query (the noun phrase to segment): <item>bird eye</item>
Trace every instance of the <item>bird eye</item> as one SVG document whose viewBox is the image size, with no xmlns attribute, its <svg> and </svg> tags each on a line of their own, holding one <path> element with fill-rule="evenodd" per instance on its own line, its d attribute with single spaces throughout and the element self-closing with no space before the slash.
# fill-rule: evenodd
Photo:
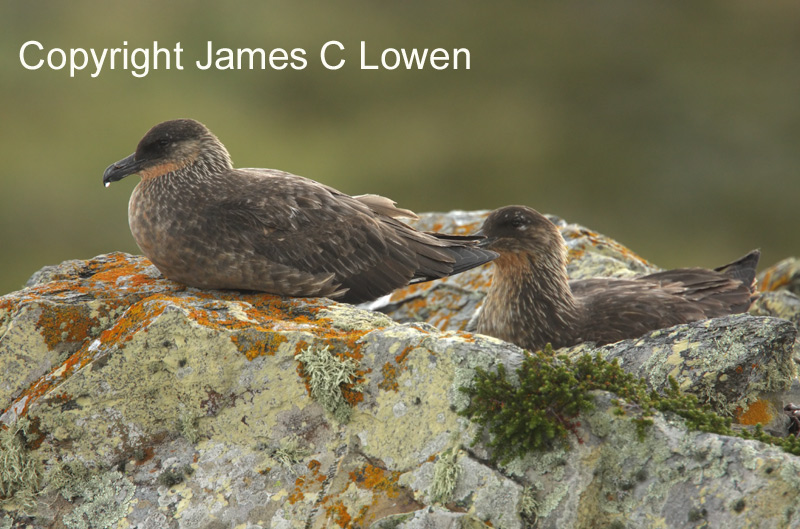
<svg viewBox="0 0 800 529">
<path fill-rule="evenodd" d="M 169 140 L 165 139 L 158 139 L 156 143 L 161 147 L 165 147 L 170 144 Z"/>
<path fill-rule="evenodd" d="M 527 225 L 522 219 L 518 218 L 515 218 L 510 221 L 510 223 L 513 228 L 520 229 L 525 229 Z"/>
</svg>

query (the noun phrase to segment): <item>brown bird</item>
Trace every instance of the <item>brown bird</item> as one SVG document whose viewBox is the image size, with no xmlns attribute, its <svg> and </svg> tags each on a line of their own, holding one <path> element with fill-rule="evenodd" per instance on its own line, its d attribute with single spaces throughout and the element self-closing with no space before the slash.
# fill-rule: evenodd
<svg viewBox="0 0 800 529">
<path fill-rule="evenodd" d="M 106 186 L 134 173 L 142 176 L 129 201 L 129 225 L 139 248 L 167 278 L 198 288 L 252 290 L 287 296 L 324 296 L 351 303 L 372 300 L 410 283 L 427 281 L 459 273 L 494 259 L 498 254 L 475 246 L 480 237 L 418 232 L 397 218 L 416 216 L 410 211 L 397 208 L 392 200 L 375 195 L 350 196 L 312 180 L 281 171 L 269 169 L 234 169 L 227 149 L 205 126 L 195 120 L 181 119 L 157 124 L 142 138 L 133 154 L 107 167 L 102 180 Z"/>
<path fill-rule="evenodd" d="M 529 350 L 540 350 L 549 342 L 555 348 L 570 346 L 583 342 L 594 342 L 599 345 L 637 337 L 653 330 L 687 322 L 747 311 L 755 297 L 755 271 L 760 255 L 758 249 L 734 262 L 716 269 L 688 268 L 665 271 L 630 279 L 595 278 L 569 281 L 566 270 L 567 249 L 559 230 L 551 221 L 533 209 L 523 206 L 510 206 L 496 210 L 489 215 L 478 233 L 487 237 L 479 244 L 501 254 L 496 260 L 493 281 L 477 318 L 477 332 L 514 343 Z"/>
</svg>

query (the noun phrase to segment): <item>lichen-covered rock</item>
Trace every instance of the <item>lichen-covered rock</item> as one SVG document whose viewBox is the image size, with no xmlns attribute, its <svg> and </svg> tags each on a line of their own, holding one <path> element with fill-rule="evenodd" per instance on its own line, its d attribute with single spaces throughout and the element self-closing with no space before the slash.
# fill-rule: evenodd
<svg viewBox="0 0 800 529">
<path fill-rule="evenodd" d="M 774 421 L 784 424 L 782 395 L 790 388 L 795 376 L 793 356 L 797 330 L 790 322 L 781 319 L 740 314 L 681 325 L 655 331 L 636 340 L 626 340 L 600 347 L 583 344 L 561 351 L 574 359 L 584 354 L 600 354 L 608 360 L 617 359 L 626 370 L 646 379 L 651 387 L 660 391 L 668 390 L 670 377 L 678 381 L 681 390 L 700 396 L 702 402 L 709 404 L 720 414 L 736 417 L 741 424 L 772 426 Z"/>
<path fill-rule="evenodd" d="M 750 312 L 755 315 L 773 316 L 787 320 L 793 323 L 796 327 L 800 328 L 800 296 L 788 290 L 777 290 L 761 292 Z"/>
<path fill-rule="evenodd" d="M 166 293 L 184 291 L 185 287 L 163 279 L 157 269 L 146 259 L 115 252 L 87 261 L 68 261 L 56 267 L 47 267 L 33 276 L 28 284 L 34 287 L 3 296 L 0 300 L 0 370 L 4 375 L 0 380 L 0 407 L 6 409 L 14 397 L 24 390 L 28 391 L 33 383 L 57 366 L 72 369 L 63 362 L 110 326 L 132 305 L 155 292 Z"/>
<path fill-rule="evenodd" d="M 506 469 L 516 479 L 530 484 L 536 491 L 537 527 L 557 529 L 568 527 L 660 527 L 674 528 L 695 527 L 798 527 L 800 518 L 795 508 L 784 504 L 784 498 L 794 505 L 800 498 L 800 459 L 752 441 L 698 432 L 686 432 L 680 421 L 668 416 L 658 417 L 645 438 L 641 441 L 632 422 L 614 413 L 613 394 L 597 393 L 596 408 L 585 415 L 581 443 L 574 443 L 569 452 L 557 451 L 533 455 L 515 462 Z"/>
<path fill-rule="evenodd" d="M 783 260 L 765 270 L 760 274 L 759 281 L 761 290 L 766 291 L 787 290 L 796 295 L 800 295 L 800 258 L 792 257 Z"/>
<path fill-rule="evenodd" d="M 88 261 L 71 261 L 38 273 L 26 289 L 0 298 L 0 420 L 6 425 L 26 425 L 7 430 L 4 458 L 36 471 L 17 473 L 0 463 L 0 476 L 15 493 L 0 493 L 0 526 L 161 528 L 430 527 L 551 527 L 630 526 L 689 527 L 707 520 L 729 527 L 798 526 L 798 459 L 758 442 L 688 431 L 680 419 L 659 413 L 641 441 L 628 417 L 619 416 L 606 393 L 597 393 L 597 408 L 586 414 L 569 453 L 560 449 L 515 460 L 503 469 L 491 464 L 484 444 L 470 445 L 476 427 L 458 414 L 468 399 L 458 388 L 471 384 L 476 367 L 519 366 L 522 350 L 499 340 L 418 322 L 398 323 L 385 315 L 321 299 L 298 299 L 187 288 L 162 278 L 145 258 L 111 253 Z M 628 368 L 647 346 L 665 364 L 658 366 L 640 358 L 648 373 L 671 373 L 687 388 L 701 387 L 704 373 L 716 391 L 747 403 L 750 394 L 782 387 L 789 374 L 783 370 L 791 326 L 776 319 L 741 316 L 666 330 L 645 340 L 614 344 Z M 480 299 L 485 270 L 399 293 L 397 311 L 416 303 L 428 305 L 430 319 L 443 327 L 459 327 Z M 573 233 L 574 262 L 641 273 L 652 267 L 620 246 L 586 230 L 564 226 Z M 480 214 L 456 213 L 426 228 L 470 232 Z M 719 378 L 726 373 L 737 381 L 731 393 Z M 461 305 L 448 308 L 436 292 Z M 736 361 L 748 376 L 735 378 Z M 701 351 L 718 356 L 704 364 Z"/>
</svg>

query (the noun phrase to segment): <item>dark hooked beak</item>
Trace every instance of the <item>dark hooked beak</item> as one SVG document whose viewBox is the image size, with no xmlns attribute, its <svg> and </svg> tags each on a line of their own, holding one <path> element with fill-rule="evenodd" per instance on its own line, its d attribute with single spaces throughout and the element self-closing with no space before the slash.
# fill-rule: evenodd
<svg viewBox="0 0 800 529">
<path fill-rule="evenodd" d="M 141 170 L 144 162 L 135 160 L 135 153 L 127 157 L 114 163 L 107 167 L 103 175 L 103 183 L 106 188 L 113 182 L 118 181 L 130 175 L 135 174 Z"/>
</svg>

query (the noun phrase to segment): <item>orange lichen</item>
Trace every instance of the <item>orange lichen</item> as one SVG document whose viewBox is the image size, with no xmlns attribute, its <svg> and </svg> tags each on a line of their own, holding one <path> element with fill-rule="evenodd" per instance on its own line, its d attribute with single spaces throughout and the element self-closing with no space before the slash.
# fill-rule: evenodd
<svg viewBox="0 0 800 529">
<path fill-rule="evenodd" d="M 89 261 L 89 267 L 92 274 L 88 280 L 93 283 L 96 290 L 109 289 L 113 290 L 120 287 L 120 280 L 125 279 L 125 288 L 133 290 L 143 286 L 152 284 L 159 280 L 151 277 L 145 273 L 145 269 L 151 265 L 150 261 L 143 257 L 133 260 L 121 253 L 108 254 L 109 262 L 99 263 L 95 261 Z M 176 289 L 185 289 L 183 287 L 174 282 Z"/>
<path fill-rule="evenodd" d="M 355 382 L 341 385 L 342 396 L 347 403 L 353 407 L 364 400 L 364 394 L 360 391 L 356 390 L 355 387 L 358 384 L 363 384 L 365 381 L 364 375 L 365 371 L 357 370 L 355 377 Z"/>
<path fill-rule="evenodd" d="M 293 505 L 297 502 L 303 500 L 305 496 L 303 491 L 305 484 L 305 476 L 300 476 L 296 478 L 294 490 L 289 494 L 288 499 L 289 503 Z"/>
<path fill-rule="evenodd" d="M 360 488 L 383 492 L 389 497 L 396 497 L 400 491 L 400 487 L 397 482 L 402 472 L 389 471 L 367 463 L 363 468 L 353 471 L 349 473 L 351 481 L 355 483 Z"/>
<path fill-rule="evenodd" d="M 735 414 L 735 418 L 738 423 L 744 425 L 753 425 L 760 424 L 765 425 L 771 423 L 774 419 L 776 415 L 773 405 L 763 399 L 759 399 L 749 405 L 746 411 L 738 407 Z"/>
<path fill-rule="evenodd" d="M 405 368 L 404 364 L 409 354 L 415 347 L 413 346 L 407 346 L 398 354 L 394 358 L 394 360 L 397 365 L 387 362 L 382 366 L 381 370 L 383 377 L 382 381 L 378 383 L 379 388 L 389 391 L 398 391 L 399 388 L 397 379 L 401 371 Z"/>
<path fill-rule="evenodd" d="M 63 362 L 24 390 L 13 405 L 16 413 L 23 414 L 33 402 L 65 380 L 76 370 L 115 346 L 122 347 L 140 332 L 146 332 L 149 325 L 169 307 L 178 308 L 190 319 L 207 328 L 228 332 L 233 343 L 241 353 L 250 360 L 263 355 L 273 355 L 288 341 L 288 332 L 300 330 L 313 336 L 314 347 L 327 347 L 335 355 L 360 361 L 363 357 L 361 340 L 367 330 L 342 330 L 330 318 L 320 317 L 320 311 L 328 307 L 328 300 L 288 298 L 264 294 L 245 294 L 232 291 L 197 291 L 157 276 L 153 277 L 153 270 L 148 259 L 116 253 L 68 267 L 50 282 L 4 297 L 0 311 L 12 312 L 22 305 L 36 304 L 42 308 L 37 324 L 49 348 L 63 347 L 67 357 Z M 342 384 L 343 397 L 352 405 L 363 400 L 363 394 L 353 388 L 364 381 L 369 370 L 359 370 L 352 384 Z M 98 301 L 91 306 L 73 302 L 77 293 L 84 299 Z M 298 351 L 309 344 L 299 343 Z"/>
<path fill-rule="evenodd" d="M 72 373 L 89 363 L 95 356 L 95 351 L 91 349 L 87 339 L 81 348 L 67 358 L 56 368 L 38 379 L 24 390 L 14 402 L 11 407 L 16 407 L 17 415 L 21 416 L 26 413 L 31 404 L 70 377 Z M 121 345 L 132 339 L 136 332 L 146 327 L 152 319 L 164 311 L 166 305 L 158 300 L 152 300 L 155 295 L 131 306 L 125 313 L 126 317 L 120 319 L 115 326 L 100 333 L 98 339 L 100 343 Z"/>
<path fill-rule="evenodd" d="M 352 519 L 342 501 L 338 501 L 332 505 L 324 507 L 328 518 L 332 518 L 336 524 L 343 528 L 353 527 L 352 523 Z"/>
<path fill-rule="evenodd" d="M 430 283 L 416 283 L 396 290 L 391 294 L 390 299 L 391 302 L 402 300 L 424 291 L 425 291 L 431 288 Z"/>
<path fill-rule="evenodd" d="M 263 334 L 259 335 L 255 333 L 245 333 L 232 335 L 231 339 L 239 351 L 245 355 L 248 360 L 252 360 L 259 356 L 270 355 L 274 355 L 280 346 L 289 340 L 285 336 L 275 332 L 267 331 Z"/>
<path fill-rule="evenodd" d="M 361 338 L 369 331 L 363 330 L 344 331 L 334 327 L 326 318 L 321 318 L 315 321 L 315 326 L 309 330 L 321 340 L 321 344 L 315 345 L 315 347 L 327 347 L 331 354 L 340 358 L 350 358 L 358 362 L 363 358 Z M 363 393 L 354 389 L 366 381 L 365 376 L 372 370 L 356 370 L 352 382 L 341 384 L 342 396 L 351 405 L 355 405 L 364 399 Z M 297 373 L 303 380 L 307 393 L 311 395 L 311 388 L 309 376 L 305 372 L 303 362 L 298 362 Z M 301 340 L 295 347 L 295 357 L 310 345 Z"/>
<path fill-rule="evenodd" d="M 605 237 L 594 231 L 584 228 L 579 228 L 572 226 L 562 229 L 562 234 L 565 239 L 585 239 L 591 246 L 595 248 L 604 246 L 612 249 L 620 254 L 626 259 L 636 261 L 647 266 L 652 266 L 649 262 L 625 246 L 611 239 Z M 573 257 L 579 257 L 578 251 L 571 251 Z"/>
<path fill-rule="evenodd" d="M 310 471 L 310 474 L 300 476 L 296 478 L 294 488 L 288 497 L 289 504 L 294 504 L 305 499 L 305 494 L 321 488 L 323 482 L 327 479 L 326 475 L 320 472 L 321 468 L 321 464 L 317 460 L 312 460 L 307 465 Z"/>
<path fill-rule="evenodd" d="M 387 361 L 382 367 L 381 370 L 383 378 L 378 384 L 379 388 L 385 391 L 398 391 L 399 387 L 397 380 L 398 373 L 394 365 Z"/>
<path fill-rule="evenodd" d="M 43 306 L 36 325 L 49 349 L 53 349 L 65 342 L 80 342 L 89 338 L 91 328 L 97 324 L 97 320 L 89 317 L 89 309 L 83 305 L 59 305 Z"/>
<path fill-rule="evenodd" d="M 401 353 L 395 356 L 395 361 L 399 364 L 404 363 L 407 358 L 409 354 L 414 348 L 413 346 L 406 346 Z"/>
<path fill-rule="evenodd" d="M 765 271 L 762 278 L 758 286 L 758 290 L 763 292 L 779 290 L 792 284 L 796 279 L 798 273 L 800 273 L 795 265 L 788 264 L 785 262 L 781 262 Z"/>
<path fill-rule="evenodd" d="M 163 295 L 152 295 L 130 306 L 120 319 L 111 328 L 104 331 L 100 334 L 99 339 L 103 344 L 120 344 L 131 340 L 135 333 L 149 325 L 154 319 L 164 312 L 167 306 L 165 302 L 169 297 Z"/>
<path fill-rule="evenodd" d="M 344 518 L 336 518 L 337 514 L 341 513 L 344 506 L 343 502 L 336 499 L 336 495 L 323 497 L 322 503 L 325 507 L 329 518 L 339 524 L 347 520 L 354 527 L 366 527 L 376 520 L 395 514 L 415 511 L 423 506 L 413 499 L 413 493 L 397 484 L 401 472 L 387 470 L 368 463 L 361 467 L 349 472 L 349 483 L 345 484 L 342 490 L 347 491 L 351 483 L 360 489 L 371 492 L 371 501 L 367 504 L 360 507 L 355 515 L 348 519 Z"/>
</svg>

